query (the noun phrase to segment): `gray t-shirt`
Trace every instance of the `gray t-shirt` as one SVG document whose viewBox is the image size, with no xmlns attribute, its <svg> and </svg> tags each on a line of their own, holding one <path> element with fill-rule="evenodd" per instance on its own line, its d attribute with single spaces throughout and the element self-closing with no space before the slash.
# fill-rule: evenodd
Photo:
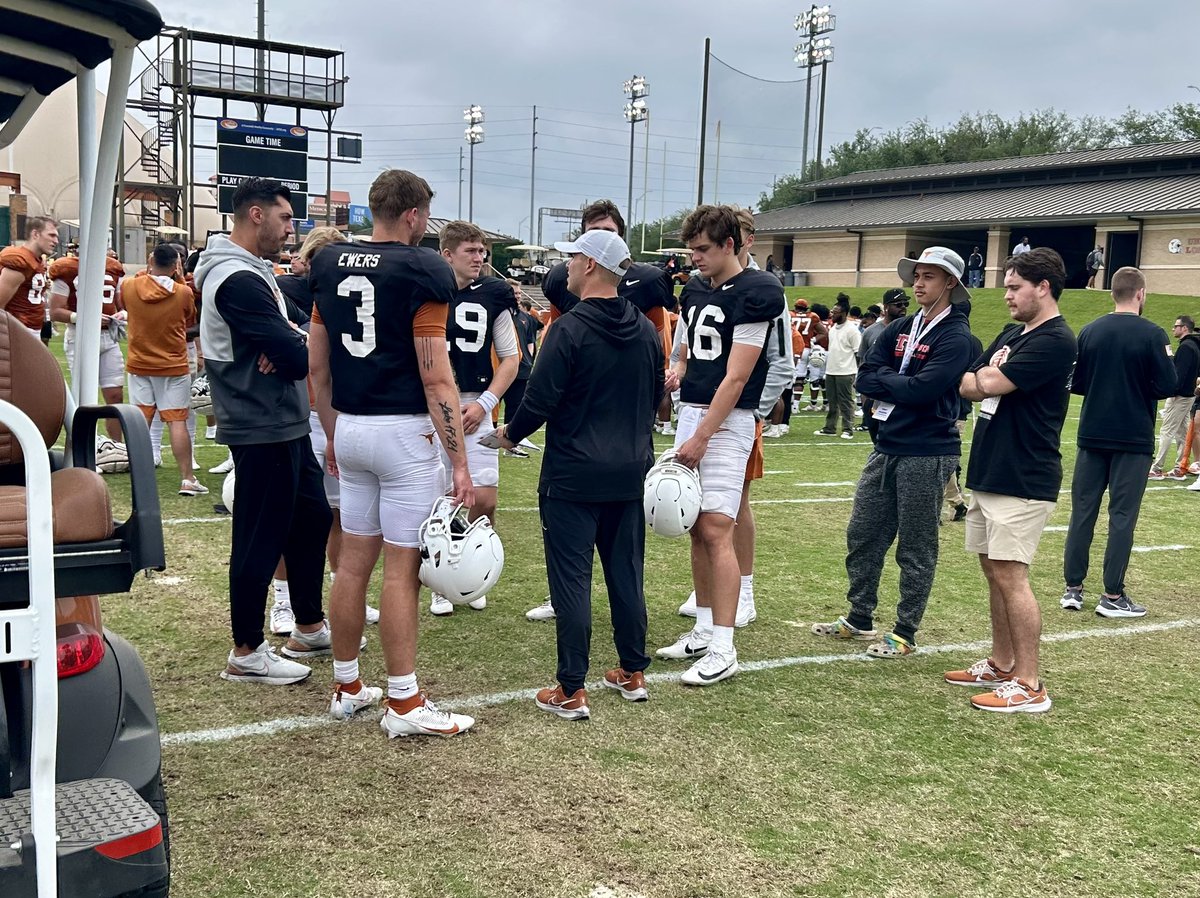
<svg viewBox="0 0 1200 898">
<path fill-rule="evenodd" d="M 863 362 L 868 352 L 873 344 L 879 337 L 887 325 L 881 317 L 876 322 L 865 329 L 862 334 L 862 339 L 857 356 L 860 366 Z"/>
</svg>

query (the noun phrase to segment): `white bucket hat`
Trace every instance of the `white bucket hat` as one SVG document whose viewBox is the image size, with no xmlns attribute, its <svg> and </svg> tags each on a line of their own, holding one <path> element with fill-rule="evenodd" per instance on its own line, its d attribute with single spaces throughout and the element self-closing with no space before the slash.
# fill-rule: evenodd
<svg viewBox="0 0 1200 898">
<path fill-rule="evenodd" d="M 933 265 L 946 271 L 957 279 L 957 284 L 950 294 L 950 302 L 955 303 L 970 299 L 970 294 L 963 282 L 965 265 L 961 256 L 949 248 L 938 246 L 925 248 L 918 259 L 902 258 L 897 265 L 898 275 L 904 284 L 911 287 L 913 283 L 916 264 Z"/>
</svg>

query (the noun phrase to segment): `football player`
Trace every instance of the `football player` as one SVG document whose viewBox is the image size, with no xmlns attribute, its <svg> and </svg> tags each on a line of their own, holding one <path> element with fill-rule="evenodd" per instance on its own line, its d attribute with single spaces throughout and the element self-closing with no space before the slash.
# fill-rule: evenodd
<svg viewBox="0 0 1200 898">
<path fill-rule="evenodd" d="M 469 520 L 484 516 L 494 520 L 498 492 L 499 450 L 480 445 L 478 440 L 494 431 L 492 412 L 516 377 L 520 359 L 513 316 L 517 306 L 513 288 L 500 278 L 481 275 L 487 251 L 482 230 L 467 221 L 452 221 L 444 227 L 440 236 L 440 252 L 451 267 L 458 289 L 451 306 L 447 327 L 450 360 L 460 391 L 460 410 L 475 498 Z M 431 598 L 430 612 L 439 616 L 453 614 L 454 604 L 435 591 Z M 486 607 L 486 595 L 468 603 L 469 607 L 478 611 Z M 443 449 L 442 459 L 449 476 L 450 460 Z M 454 487 L 447 475 L 447 493 Z"/>
<path fill-rule="evenodd" d="M 618 295 L 637 307 L 654 325 L 663 340 L 664 359 L 670 357 L 672 350 L 672 333 L 667 309 L 674 299 L 674 285 L 669 272 L 652 265 L 636 262 L 631 264 L 618 287 Z M 555 265 L 546 276 L 542 285 L 543 294 L 550 304 L 547 326 L 562 315 L 568 313 L 580 300 L 567 289 L 567 263 Z M 598 200 L 582 210 L 581 221 L 583 230 L 606 230 L 616 233 L 623 239 L 625 235 L 625 223 L 617 206 L 611 200 Z M 529 620 L 540 621 L 554 619 L 555 613 L 548 597 L 543 603 L 529 610 L 526 615 Z"/>
<path fill-rule="evenodd" d="M 681 356 L 673 370 L 680 380 L 681 400 L 675 445 L 677 461 L 699 471 L 704 495 L 703 507 L 691 535 L 693 581 L 697 592 L 697 621 L 693 629 L 656 654 L 665 659 L 698 659 L 681 678 L 686 685 L 709 686 L 736 674 L 738 667 L 733 635 L 738 602 L 740 573 L 734 546 L 734 529 L 755 437 L 755 415 L 765 384 L 768 366 L 765 348 L 774 322 L 786 308 L 778 280 L 761 272 L 744 271 L 738 258 L 742 245 L 740 223 L 732 207 L 702 205 L 685 218 L 681 234 L 703 279 L 690 279 L 683 293 Z"/>
<path fill-rule="evenodd" d="M 459 402 L 446 342 L 447 313 L 457 291 L 453 272 L 435 252 L 419 245 L 426 231 L 433 192 L 426 181 L 410 171 L 391 169 L 376 177 L 368 197 L 375 228 L 369 244 L 333 243 L 312 257 L 309 277 L 315 301 L 310 340 L 310 365 L 318 412 L 327 437 L 327 466 L 341 481 L 342 553 L 331 599 L 335 685 L 329 712 L 343 719 L 378 702 L 383 690 L 362 684 L 357 663 L 368 583 L 382 548 L 384 555 L 380 634 L 388 675 L 386 712 L 380 724 L 389 737 L 413 735 L 451 736 L 469 729 L 474 719 L 441 711 L 419 691 L 415 672 L 420 553 L 419 529 L 446 485 L 436 440 L 441 441 L 451 462 L 454 500 L 469 508 L 474 502 Z"/>
<path fill-rule="evenodd" d="M 34 216 L 27 220 L 27 239 L 23 244 L 7 247 L 0 251 L 0 307 L 19 320 L 24 326 L 41 339 L 46 315 L 46 269 L 43 257 L 54 251 L 59 242 L 57 224 L 54 219 L 44 216 Z"/>
<path fill-rule="evenodd" d="M 122 309 L 119 286 L 125 272 L 114 251 L 109 250 L 106 257 L 102 293 L 101 331 L 99 357 L 99 385 L 106 405 L 123 403 L 124 361 L 113 320 Z M 50 307 L 51 320 L 66 324 L 63 348 L 73 380 L 75 376 L 76 323 L 78 300 L 77 296 L 80 260 L 77 255 L 68 255 L 51 262 L 48 273 L 51 282 Z M 111 418 L 105 420 L 106 431 L 112 440 L 119 441 L 121 437 L 119 421 Z"/>
</svg>

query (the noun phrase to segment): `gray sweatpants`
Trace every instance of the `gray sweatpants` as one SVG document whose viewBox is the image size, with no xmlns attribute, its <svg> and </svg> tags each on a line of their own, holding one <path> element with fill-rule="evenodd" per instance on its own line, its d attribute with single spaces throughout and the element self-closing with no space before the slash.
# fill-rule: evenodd
<svg viewBox="0 0 1200 898">
<path fill-rule="evenodd" d="M 846 566 L 849 580 L 850 624 L 858 629 L 871 629 L 878 600 L 878 587 L 888 549 L 897 540 L 896 560 L 900 571 L 896 634 L 913 642 L 924 613 L 933 583 L 938 553 L 938 525 L 946 482 L 959 462 L 959 455 L 919 457 L 890 456 L 872 450 L 858 483 L 847 531 Z"/>
</svg>

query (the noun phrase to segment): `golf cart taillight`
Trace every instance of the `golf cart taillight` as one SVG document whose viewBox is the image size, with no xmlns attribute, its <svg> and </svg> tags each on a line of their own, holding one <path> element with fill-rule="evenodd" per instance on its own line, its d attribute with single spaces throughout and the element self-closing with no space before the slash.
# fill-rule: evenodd
<svg viewBox="0 0 1200 898">
<path fill-rule="evenodd" d="M 57 663 L 58 675 L 61 679 L 83 674 L 93 669 L 102 661 L 105 651 L 104 641 L 100 633 L 85 624 L 77 622 L 71 622 L 57 626 Z"/>
</svg>

